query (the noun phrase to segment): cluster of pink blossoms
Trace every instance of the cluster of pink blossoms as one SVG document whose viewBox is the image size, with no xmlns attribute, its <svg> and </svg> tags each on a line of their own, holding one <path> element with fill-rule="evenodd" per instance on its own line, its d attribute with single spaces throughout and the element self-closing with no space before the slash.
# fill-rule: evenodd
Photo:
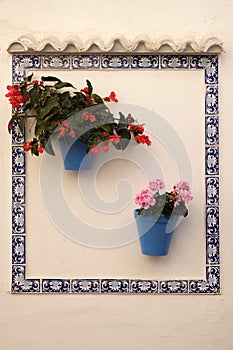
<svg viewBox="0 0 233 350">
<path fill-rule="evenodd" d="M 173 195 L 175 200 L 174 207 L 175 207 L 179 205 L 181 201 L 182 201 L 186 203 L 190 203 L 193 198 L 192 193 L 191 195 L 189 183 L 185 181 L 182 181 L 175 184 L 174 189 L 172 192 L 172 197 Z"/>
<path fill-rule="evenodd" d="M 136 195 L 135 200 L 136 203 L 140 205 L 141 208 L 145 209 L 149 209 L 149 207 L 154 206 L 156 203 L 156 192 L 157 194 L 159 190 L 165 188 L 165 185 L 163 181 L 164 180 L 158 179 L 154 180 L 149 182 L 149 186 Z"/>
<path fill-rule="evenodd" d="M 157 180 L 150 181 L 148 187 L 137 194 L 135 198 L 135 202 L 142 208 L 144 209 L 148 209 L 156 204 L 156 199 L 159 195 L 160 197 L 159 191 L 160 189 L 164 189 L 165 185 L 162 179 L 155 179 Z M 185 181 L 181 181 L 181 182 L 176 183 L 173 189 L 170 193 L 166 192 L 166 193 L 168 197 L 168 201 L 174 203 L 174 207 L 177 207 L 180 203 L 181 202 L 189 203 L 193 198 L 192 193 L 191 195 L 189 183 Z"/>
</svg>

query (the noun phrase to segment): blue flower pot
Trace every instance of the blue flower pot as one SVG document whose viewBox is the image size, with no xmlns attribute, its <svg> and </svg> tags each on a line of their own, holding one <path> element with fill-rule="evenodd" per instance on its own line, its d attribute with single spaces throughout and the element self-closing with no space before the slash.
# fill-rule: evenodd
<svg viewBox="0 0 233 350">
<path fill-rule="evenodd" d="M 174 229 L 170 232 L 166 232 L 167 223 L 170 220 L 163 215 L 160 215 L 157 219 L 150 216 L 138 215 L 137 209 L 134 212 L 134 217 L 135 217 L 140 240 L 141 250 L 144 255 L 155 256 L 166 256 L 168 253 L 171 241 L 173 235 Z M 171 225 L 174 227 L 176 225 Z"/>
<path fill-rule="evenodd" d="M 73 138 L 69 136 L 65 136 L 61 138 L 60 137 L 59 141 L 61 153 L 64 161 L 64 168 L 67 170 L 88 170 L 92 168 L 93 157 L 92 153 L 86 153 L 86 145 L 83 143 L 78 139 L 73 139 Z"/>
</svg>

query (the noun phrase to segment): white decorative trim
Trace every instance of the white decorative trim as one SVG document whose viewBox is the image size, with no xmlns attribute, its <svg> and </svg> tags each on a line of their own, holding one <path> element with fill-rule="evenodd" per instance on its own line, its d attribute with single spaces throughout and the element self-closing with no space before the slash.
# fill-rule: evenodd
<svg viewBox="0 0 233 350">
<path fill-rule="evenodd" d="M 78 37 L 69 37 L 61 42 L 56 37 L 47 37 L 40 41 L 37 41 L 33 36 L 22 36 L 12 42 L 8 48 L 9 53 L 36 53 L 76 53 L 105 52 L 119 52 L 128 53 L 133 52 L 152 53 L 156 52 L 163 53 L 219 53 L 223 52 L 223 44 L 221 40 L 215 36 L 205 35 L 197 37 L 188 36 L 180 39 L 175 39 L 165 35 L 152 39 L 145 35 L 141 35 L 132 40 L 128 40 L 122 35 L 114 35 L 109 42 L 104 42 L 100 37 L 92 37 L 84 42 Z"/>
</svg>

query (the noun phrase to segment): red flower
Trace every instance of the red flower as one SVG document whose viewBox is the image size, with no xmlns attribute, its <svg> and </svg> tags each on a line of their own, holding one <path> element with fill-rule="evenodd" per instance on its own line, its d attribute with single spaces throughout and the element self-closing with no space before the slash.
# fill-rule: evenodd
<svg viewBox="0 0 233 350">
<path fill-rule="evenodd" d="M 37 149 L 37 150 L 39 153 L 43 153 L 44 151 L 43 147 L 41 146 L 40 145 Z"/>
<path fill-rule="evenodd" d="M 88 87 L 84 87 L 84 88 L 80 90 L 86 94 L 88 94 Z"/>
<path fill-rule="evenodd" d="M 102 141 L 101 146 L 104 152 L 107 152 L 109 149 L 109 147 L 103 142 Z"/>
<path fill-rule="evenodd" d="M 61 126 L 59 134 L 60 136 L 64 136 L 67 130 L 66 128 L 62 127 Z"/>
<path fill-rule="evenodd" d="M 85 112 L 82 114 L 82 118 L 85 120 L 88 120 L 89 119 L 89 115 Z"/>
<path fill-rule="evenodd" d="M 31 148 L 32 150 L 32 142 L 30 141 L 29 143 L 25 143 L 24 142 L 23 147 L 26 152 L 30 150 Z"/>
<path fill-rule="evenodd" d="M 9 102 L 13 105 L 11 106 L 18 109 L 22 103 L 25 103 L 26 101 L 22 95 L 20 90 L 20 86 L 19 84 L 15 84 L 11 86 L 9 84 L 6 89 L 10 91 L 4 96 L 9 97 Z"/>
<path fill-rule="evenodd" d="M 73 138 L 75 138 L 76 134 L 75 136 L 75 131 L 73 130 L 72 129 L 69 133 L 69 135 Z"/>
<path fill-rule="evenodd" d="M 99 150 L 98 145 L 94 145 L 92 149 L 91 150 L 92 154 L 99 154 Z"/>
<path fill-rule="evenodd" d="M 120 137 L 122 136 L 118 135 L 109 135 L 109 140 L 114 143 L 117 144 L 120 142 Z"/>
<path fill-rule="evenodd" d="M 59 121 L 57 121 L 55 122 L 56 126 L 58 126 L 62 123 Z"/>
<path fill-rule="evenodd" d="M 112 101 L 113 102 L 118 102 L 118 98 L 117 100 L 116 95 L 114 91 L 112 91 L 109 96 L 110 97 L 105 97 L 104 100 L 108 102 Z"/>
<path fill-rule="evenodd" d="M 89 118 L 90 121 L 93 122 L 97 119 L 96 118 L 94 115 L 90 115 Z"/>
<path fill-rule="evenodd" d="M 136 135 L 135 138 L 138 142 L 144 144 L 146 143 L 148 146 L 151 145 L 152 142 L 150 140 L 148 136 L 144 135 Z"/>
</svg>

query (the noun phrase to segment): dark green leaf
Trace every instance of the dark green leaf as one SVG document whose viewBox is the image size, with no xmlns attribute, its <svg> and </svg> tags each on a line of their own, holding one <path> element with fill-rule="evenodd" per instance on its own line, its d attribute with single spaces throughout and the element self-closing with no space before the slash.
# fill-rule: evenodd
<svg viewBox="0 0 233 350">
<path fill-rule="evenodd" d="M 88 80 L 86 80 L 87 85 L 88 89 L 88 93 L 90 97 L 92 94 L 93 88 L 91 82 Z"/>
<path fill-rule="evenodd" d="M 42 76 L 41 79 L 43 81 L 56 81 L 60 82 L 62 81 L 58 78 L 52 76 L 48 76 L 46 77 Z"/>
<path fill-rule="evenodd" d="M 59 81 L 60 82 L 58 82 L 53 86 L 57 89 L 62 89 L 60 88 L 70 87 L 75 88 L 71 83 Z"/>
<path fill-rule="evenodd" d="M 103 103 L 103 99 L 98 95 L 96 94 L 92 94 L 92 97 L 96 103 L 100 104 Z"/>
</svg>

